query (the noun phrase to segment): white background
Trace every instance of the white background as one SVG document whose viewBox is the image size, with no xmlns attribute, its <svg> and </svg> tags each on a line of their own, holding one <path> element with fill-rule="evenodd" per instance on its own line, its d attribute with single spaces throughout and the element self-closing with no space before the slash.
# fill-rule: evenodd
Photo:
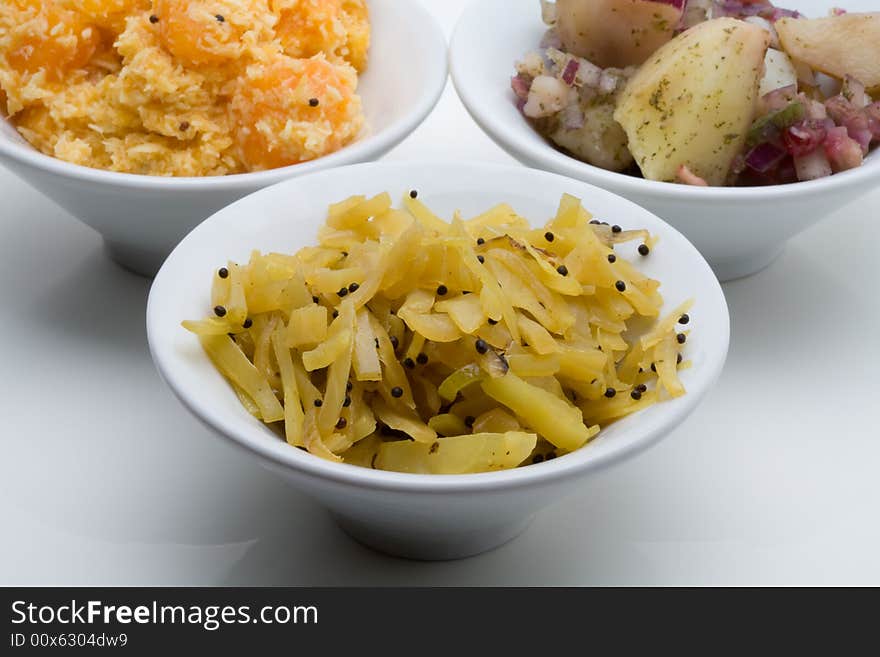
<svg viewBox="0 0 880 657">
<path fill-rule="evenodd" d="M 491 553 L 459 562 L 419 563 L 384 557 L 348 540 L 325 512 L 206 431 L 175 401 L 154 371 L 145 342 L 144 311 L 149 282 L 119 269 L 105 258 L 98 236 L 0 168 L 0 532 L 0 584 L 283 585 L 880 584 L 880 382 L 880 275 L 880 191 L 842 210 L 791 242 L 782 257 L 762 274 L 724 286 L 733 319 L 730 357 L 719 384 L 689 421 L 650 452 L 583 482 L 577 494 L 542 512 L 524 536 Z M 471 123 L 450 85 L 434 114 L 387 159 L 512 161 Z M 465 0 L 424 0 L 449 34 Z"/>
</svg>

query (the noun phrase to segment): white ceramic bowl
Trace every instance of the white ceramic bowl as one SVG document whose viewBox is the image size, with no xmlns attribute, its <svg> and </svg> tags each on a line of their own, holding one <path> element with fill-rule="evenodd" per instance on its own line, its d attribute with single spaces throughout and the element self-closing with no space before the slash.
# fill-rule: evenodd
<svg viewBox="0 0 880 657">
<path fill-rule="evenodd" d="M 535 512 L 571 491 L 583 476 L 638 452 L 663 437 L 684 420 L 719 376 L 726 356 L 729 336 L 728 311 L 721 288 L 706 262 L 686 239 L 651 213 L 615 195 L 586 184 L 536 170 L 483 165 L 406 163 L 356 165 L 293 179 L 256 193 L 211 216 L 182 241 L 164 264 L 153 283 L 147 309 L 148 340 L 157 369 L 181 401 L 198 419 L 328 508 L 346 531 L 361 542 L 390 553 L 425 559 L 448 559 L 478 553 L 504 543 L 524 529 Z M 619 251 L 639 260 L 645 272 L 661 280 L 667 308 L 694 297 L 693 330 L 685 352 L 694 366 L 681 374 L 689 393 L 679 399 L 659 404 L 610 426 L 581 450 L 545 463 L 509 471 L 457 476 L 410 475 L 331 463 L 289 446 L 242 408 L 234 393 L 204 355 L 196 338 L 179 326 L 182 319 L 203 317 L 209 310 L 209 284 L 212 270 L 228 259 L 246 261 L 252 249 L 290 253 L 315 242 L 328 205 L 353 194 L 373 194 L 388 190 L 396 199 L 414 187 L 433 209 L 448 218 L 458 208 L 467 216 L 506 200 L 520 213 L 541 225 L 554 214 L 562 192 L 577 194 L 596 215 L 626 227 L 646 227 L 661 237 L 657 248 L 645 259 L 618 246 Z"/>
<path fill-rule="evenodd" d="M 450 67 L 454 84 L 466 108 L 485 132 L 506 151 L 528 165 L 576 178 L 615 192 L 647 208 L 681 231 L 703 254 L 721 280 L 729 280 L 751 274 L 769 265 L 780 253 L 786 241 L 835 210 L 862 197 L 880 181 L 880 149 L 876 149 L 861 168 L 812 182 L 757 188 L 702 188 L 650 181 L 608 171 L 586 164 L 557 150 L 531 127 L 515 106 L 515 99 L 509 85 L 514 63 L 528 51 L 536 49 L 546 28 L 540 18 L 540 0 L 474 0 L 462 15 L 453 36 L 450 49 Z M 783 4 L 811 16 L 824 16 L 832 5 L 840 5 L 852 10 L 876 11 L 870 0 L 793 0 Z"/>
<path fill-rule="evenodd" d="M 373 36 L 368 69 L 360 78 L 359 89 L 366 117 L 366 127 L 359 140 L 337 152 L 311 162 L 264 172 L 205 178 L 164 178 L 115 173 L 73 165 L 41 154 L 25 142 L 8 122 L 0 120 L 0 161 L 22 179 L 54 200 L 58 205 L 103 235 L 108 255 L 125 267 L 145 275 L 153 275 L 178 241 L 201 221 L 229 203 L 279 181 L 319 170 L 377 159 L 407 137 L 434 108 L 447 81 L 446 38 L 430 14 L 417 2 L 400 2 L 396 0 L 369 0 Z"/>
</svg>

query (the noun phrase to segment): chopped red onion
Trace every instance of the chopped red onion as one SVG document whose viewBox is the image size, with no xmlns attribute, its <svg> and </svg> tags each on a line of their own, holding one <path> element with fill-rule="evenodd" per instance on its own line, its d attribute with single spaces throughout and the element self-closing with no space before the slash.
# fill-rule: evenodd
<svg viewBox="0 0 880 657">
<path fill-rule="evenodd" d="M 535 119 L 549 117 L 561 111 L 571 102 L 573 93 L 571 88 L 555 77 L 543 75 L 537 77 L 533 80 L 523 112 L 527 117 Z"/>
<path fill-rule="evenodd" d="M 807 181 L 829 176 L 832 174 L 832 168 L 824 149 L 817 149 L 806 155 L 794 158 L 794 163 L 797 175 L 798 181 Z"/>
<path fill-rule="evenodd" d="M 773 23 L 783 17 L 788 17 L 797 18 L 801 16 L 798 11 L 774 7 L 768 2 L 757 3 L 737 0 L 715 0 L 713 16 L 728 16 L 738 18 L 745 18 L 751 16 L 759 16 Z"/>
<path fill-rule="evenodd" d="M 823 103 L 813 99 L 807 98 L 805 94 L 801 93 L 798 97 L 804 105 L 806 118 L 817 120 L 825 120 L 828 116 L 826 107 Z"/>
<path fill-rule="evenodd" d="M 531 80 L 522 74 L 519 74 L 511 78 L 511 87 L 518 99 L 527 100 L 531 84 Z"/>
<path fill-rule="evenodd" d="M 848 127 L 848 133 L 852 133 L 848 135 L 862 147 L 863 155 L 867 155 L 870 148 L 870 145 L 873 140 L 873 134 L 869 127 L 866 125 L 864 129 L 860 129 L 851 131 Z"/>
<path fill-rule="evenodd" d="M 858 109 L 853 106 L 843 95 L 836 95 L 826 100 L 825 105 L 829 116 L 838 124 L 844 123 L 858 113 Z"/>
<path fill-rule="evenodd" d="M 871 131 L 874 141 L 880 141 L 880 100 L 863 109 L 868 121 L 868 126 Z"/>
<path fill-rule="evenodd" d="M 824 141 L 828 133 L 823 121 L 806 119 L 791 126 L 783 132 L 782 141 L 787 151 L 796 158 L 808 155 L 817 149 Z"/>
<path fill-rule="evenodd" d="M 871 142 L 873 138 L 873 133 L 869 125 L 868 115 L 863 108 L 859 108 L 842 95 L 838 95 L 828 99 L 825 104 L 829 115 L 837 125 L 845 128 L 849 137 L 857 142 L 862 148 L 863 154 L 867 154 Z"/>
<path fill-rule="evenodd" d="M 798 12 L 799 11 L 780 8 L 773 8 L 772 16 L 770 19 L 772 23 L 782 18 L 799 18 L 803 15 Z"/>
<path fill-rule="evenodd" d="M 754 147 L 746 156 L 746 163 L 748 167 L 760 173 L 765 173 L 780 163 L 786 155 L 786 151 L 769 142 L 765 142 Z"/>
<path fill-rule="evenodd" d="M 709 12 L 713 4 L 713 0 L 688 0 L 684 9 L 682 15 L 676 28 L 676 34 L 680 33 L 692 27 L 709 19 L 710 17 Z"/>
<path fill-rule="evenodd" d="M 794 160 L 790 155 L 786 155 L 777 167 L 776 174 L 776 181 L 772 184 L 788 184 L 798 182 L 797 174 Z"/>
<path fill-rule="evenodd" d="M 828 131 L 824 146 L 824 150 L 830 162 L 833 171 L 837 172 L 855 168 L 861 165 L 863 161 L 863 152 L 860 144 L 848 136 L 846 127 L 836 127 Z"/>
<path fill-rule="evenodd" d="M 571 86 L 574 84 L 577 73 L 580 67 L 579 60 L 574 58 L 569 60 L 564 69 L 561 78 L 567 85 Z"/>
</svg>

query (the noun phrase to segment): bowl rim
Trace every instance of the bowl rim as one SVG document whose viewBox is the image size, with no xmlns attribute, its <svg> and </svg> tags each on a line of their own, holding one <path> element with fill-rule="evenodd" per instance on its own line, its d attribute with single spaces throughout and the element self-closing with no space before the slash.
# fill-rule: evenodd
<svg viewBox="0 0 880 657">
<path fill-rule="evenodd" d="M 221 188 L 225 190 L 249 190 L 256 186 L 265 187 L 286 179 L 330 168 L 371 159 L 398 144 L 422 124 L 438 103 L 448 80 L 448 41 L 438 21 L 420 2 L 411 2 L 405 7 L 393 0 L 369 0 L 381 2 L 384 9 L 392 9 L 400 13 L 400 18 L 421 31 L 420 38 L 426 45 L 424 52 L 432 53 L 427 66 L 429 74 L 422 77 L 420 94 L 410 110 L 397 122 L 378 132 L 372 132 L 366 125 L 366 132 L 359 138 L 337 151 L 310 161 L 273 169 L 220 176 L 189 176 L 171 177 L 117 172 L 71 163 L 40 152 L 29 144 L 0 136 L 0 155 L 18 163 L 62 177 L 84 182 L 138 190 L 187 191 L 205 191 Z M 4 121 L 8 123 L 8 118 L 0 117 Z"/>
<path fill-rule="evenodd" d="M 509 470 L 460 475 L 425 475 L 375 470 L 342 463 L 332 463 L 289 446 L 280 439 L 277 445 L 263 440 L 264 435 L 257 436 L 255 428 L 244 425 L 223 426 L 208 404 L 201 405 L 176 381 L 175 370 L 178 365 L 173 344 L 160 344 L 156 337 L 167 319 L 161 313 L 162 298 L 172 296 L 176 288 L 175 270 L 176 260 L 185 257 L 185 252 L 199 244 L 200 235 L 221 215 L 243 211 L 252 201 L 251 196 L 276 194 L 286 186 L 295 186 L 308 179 L 303 177 L 289 179 L 236 201 L 204 221 L 184 238 L 164 263 L 151 287 L 146 310 L 147 339 L 151 355 L 161 377 L 181 402 L 194 416 L 220 436 L 253 454 L 271 467 L 308 478 L 316 478 L 337 484 L 380 491 L 445 494 L 521 489 L 564 480 L 606 467 L 644 450 L 672 431 L 691 414 L 719 378 L 727 357 L 730 335 L 729 310 L 720 284 L 702 255 L 680 232 L 652 213 L 622 197 L 584 181 L 568 179 L 558 174 L 514 165 L 418 161 L 398 163 L 361 163 L 311 174 L 310 178 L 345 177 L 348 171 L 370 168 L 379 169 L 386 177 L 403 176 L 415 166 L 469 171 L 472 180 L 489 171 L 505 175 L 530 176 L 538 185 L 541 180 L 562 179 L 579 192 L 609 195 L 623 210 L 649 214 L 666 233 L 663 239 L 675 239 L 690 254 L 693 264 L 718 302 L 716 321 L 720 330 L 708 339 L 712 345 L 707 351 L 704 374 L 691 384 L 686 395 L 651 408 L 667 408 L 638 439 L 627 442 L 621 441 L 621 446 L 587 457 L 577 458 L 577 452 L 547 462 Z"/>
<path fill-rule="evenodd" d="M 839 190 L 862 186 L 880 173 L 880 145 L 874 149 L 870 164 L 815 180 L 781 185 L 746 187 L 703 187 L 649 180 L 603 169 L 579 160 L 558 150 L 536 131 L 519 112 L 520 128 L 515 130 L 505 130 L 494 120 L 496 106 L 486 100 L 492 96 L 480 87 L 468 83 L 468 69 L 473 68 L 473 58 L 466 57 L 465 32 L 475 24 L 486 25 L 486 15 L 496 10 L 500 18 L 491 24 L 509 25 L 510 0 L 471 0 L 458 19 L 450 39 L 449 58 L 450 75 L 458 96 L 472 118 L 495 143 L 519 160 L 580 180 L 592 183 L 621 194 L 646 195 L 667 200 L 690 200 L 710 203 L 715 201 L 738 202 L 754 202 L 782 200 L 793 196 L 810 197 L 824 194 L 832 189 Z M 499 84 L 504 86 L 506 98 L 514 108 L 514 97 L 506 82 L 513 69 L 512 61 L 509 71 L 499 72 Z M 523 54 L 530 48 L 536 48 L 537 44 L 525 47 Z M 536 12 L 535 20 L 540 21 L 540 17 Z"/>
</svg>

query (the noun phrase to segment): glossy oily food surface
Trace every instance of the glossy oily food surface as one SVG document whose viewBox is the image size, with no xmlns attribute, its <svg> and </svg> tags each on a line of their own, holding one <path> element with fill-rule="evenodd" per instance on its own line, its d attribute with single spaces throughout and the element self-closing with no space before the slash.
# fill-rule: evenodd
<svg viewBox="0 0 880 657">
<path fill-rule="evenodd" d="M 553 219 L 536 229 L 505 202 L 467 219 L 456 211 L 450 222 L 437 215 L 411 190 L 396 210 L 388 193 L 352 197 L 331 206 L 316 243 L 291 255 L 253 251 L 247 264 L 231 261 L 213 271 L 209 318 L 183 321 L 251 415 L 278 430 L 289 444 L 326 459 L 370 468 L 422 474 L 462 474 L 512 468 L 549 459 L 580 449 L 610 423 L 661 402 L 686 394 L 677 372 L 691 364 L 682 357 L 689 331 L 689 301 L 661 315 L 660 282 L 640 272 L 638 264 L 649 262 L 657 238 L 644 229 L 627 230 L 592 217 L 575 197 L 564 194 Z M 630 257 L 614 247 L 637 242 Z"/>
</svg>

